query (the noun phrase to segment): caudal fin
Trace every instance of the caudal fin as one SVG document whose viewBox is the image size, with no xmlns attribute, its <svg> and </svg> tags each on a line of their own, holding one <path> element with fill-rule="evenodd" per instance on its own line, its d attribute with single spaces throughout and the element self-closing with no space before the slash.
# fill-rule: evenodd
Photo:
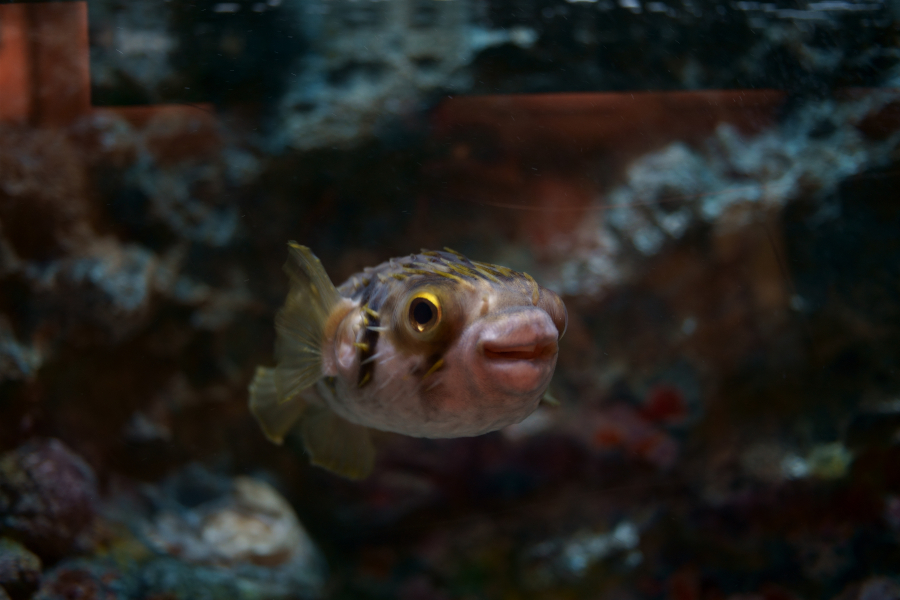
<svg viewBox="0 0 900 600">
<path fill-rule="evenodd" d="M 291 241 L 289 245 L 289 258 L 283 267 L 290 279 L 290 290 L 284 305 L 276 315 L 276 327 L 277 337 L 275 354 L 277 363 L 274 374 L 274 385 L 279 403 L 288 402 L 304 389 L 313 385 L 322 375 L 322 349 L 325 325 L 333 310 L 341 300 L 341 296 L 329 278 L 317 257 L 306 247 Z"/>
<path fill-rule="evenodd" d="M 275 369 L 258 367 L 254 378 L 249 387 L 250 399 L 249 405 L 252 413 L 259 423 L 264 433 L 269 440 L 280 445 L 283 441 L 285 435 L 296 423 L 300 419 L 307 407 L 306 403 L 300 396 L 296 396 L 285 402 L 280 402 L 277 394 L 275 382 Z"/>
</svg>

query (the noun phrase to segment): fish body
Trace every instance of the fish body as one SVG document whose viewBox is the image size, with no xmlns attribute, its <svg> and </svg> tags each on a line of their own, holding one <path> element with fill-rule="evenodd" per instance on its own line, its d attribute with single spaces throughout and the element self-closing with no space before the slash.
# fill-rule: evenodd
<svg viewBox="0 0 900 600">
<path fill-rule="evenodd" d="M 250 406 L 270 440 L 280 443 L 287 431 L 300 420 L 305 445 L 314 463 L 350 477 L 362 477 L 372 468 L 373 452 L 368 437 L 368 428 L 419 437 L 442 438 L 480 435 L 520 421 L 535 410 L 548 386 L 556 364 L 559 340 L 566 329 L 567 315 L 562 299 L 527 275 L 505 267 L 472 261 L 453 251 L 428 251 L 390 260 L 355 275 L 335 288 L 310 250 L 291 241 L 287 271 L 292 287 L 277 317 L 276 368 L 259 368 L 250 389 Z"/>
</svg>

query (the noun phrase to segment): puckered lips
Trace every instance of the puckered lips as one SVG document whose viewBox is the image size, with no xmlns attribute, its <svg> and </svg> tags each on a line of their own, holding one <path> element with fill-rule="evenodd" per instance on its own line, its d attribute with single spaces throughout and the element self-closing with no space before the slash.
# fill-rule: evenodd
<svg viewBox="0 0 900 600">
<path fill-rule="evenodd" d="M 552 358 L 558 351 L 556 338 L 549 340 L 537 340 L 532 343 L 510 345 L 495 341 L 483 343 L 482 350 L 485 357 L 492 360 L 536 360 Z"/>
<path fill-rule="evenodd" d="M 483 359 L 481 367 L 493 385 L 518 393 L 525 393 L 544 386 L 551 375 L 558 350 L 558 331 L 549 316 L 542 310 L 531 307 L 503 313 L 490 323 L 479 333 L 478 350 Z"/>
</svg>

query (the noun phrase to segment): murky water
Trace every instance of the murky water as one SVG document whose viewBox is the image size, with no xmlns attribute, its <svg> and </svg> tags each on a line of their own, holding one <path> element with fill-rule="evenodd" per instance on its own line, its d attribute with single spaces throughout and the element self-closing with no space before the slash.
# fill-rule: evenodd
<svg viewBox="0 0 900 600">
<path fill-rule="evenodd" d="M 205 598 L 717 600 L 723 598 L 886 600 L 900 598 L 900 330 L 900 58 L 897 2 L 819 2 L 400 0 L 88 1 L 0 3 L 0 599 L 198 599 Z M 448 247 L 472 259 L 522 272 L 561 297 L 569 314 L 553 377 L 538 407 L 520 422 L 478 437 L 426 439 L 314 420 L 308 411 L 280 446 L 269 442 L 248 408 L 248 388 L 257 366 L 276 367 L 276 313 L 286 300 L 288 240 L 310 247 L 335 285 L 391 258 Z M 397 344 L 399 362 L 422 355 L 404 377 L 431 390 L 420 402 L 428 415 L 476 376 L 453 365 L 454 333 L 436 345 Z M 355 342 L 360 363 L 403 334 L 378 306 Z M 318 467 L 322 455 L 353 456 L 371 444 L 371 475 L 354 481 Z M 349 375 L 362 390 L 389 368 L 374 359 Z M 520 360 L 537 360 L 554 345 L 519 340 L 510 351 Z M 473 275 L 444 266 L 441 277 L 494 283 L 505 271 Z M 459 409 L 483 416 L 495 394 L 467 396 Z M 411 323 L 424 333 L 442 305 L 429 295 L 430 313 Z M 310 407 L 341 383 L 323 378 Z"/>
</svg>

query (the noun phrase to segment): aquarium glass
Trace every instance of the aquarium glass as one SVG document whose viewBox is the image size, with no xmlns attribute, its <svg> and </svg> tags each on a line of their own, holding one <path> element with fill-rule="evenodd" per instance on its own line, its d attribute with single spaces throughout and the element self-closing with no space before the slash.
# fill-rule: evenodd
<svg viewBox="0 0 900 600">
<path fill-rule="evenodd" d="M 900 600 L 900 0 L 86 0 L 0 2 L 0 600 Z"/>
</svg>

